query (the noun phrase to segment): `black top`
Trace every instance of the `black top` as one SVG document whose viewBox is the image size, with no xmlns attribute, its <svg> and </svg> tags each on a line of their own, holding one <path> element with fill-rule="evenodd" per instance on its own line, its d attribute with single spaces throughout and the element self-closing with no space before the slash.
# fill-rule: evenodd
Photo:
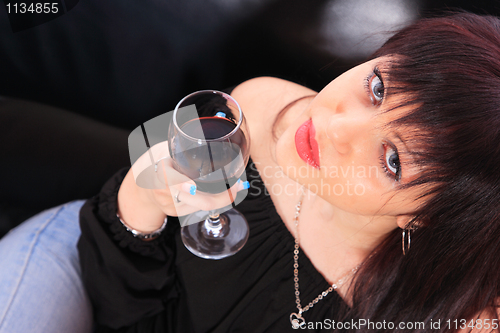
<svg viewBox="0 0 500 333">
<path fill-rule="evenodd" d="M 250 159 L 246 172 L 251 185 L 248 195 L 236 208 L 248 218 L 250 234 L 247 244 L 236 255 L 220 260 L 209 260 L 196 257 L 185 248 L 180 237 L 180 226 L 177 218 L 169 217 L 167 228 L 159 238 L 148 242 L 133 237 L 120 223 L 116 216 L 117 206 L 117 192 L 127 170 L 122 170 L 107 182 L 99 194 L 86 202 L 80 213 L 82 235 L 78 245 L 83 273 L 83 279 L 95 309 L 95 319 L 103 332 L 108 328 L 125 328 L 121 332 L 291 332 L 290 313 L 297 312 L 293 279 L 293 259 L 294 239 L 279 216 L 254 164 Z M 328 288 L 328 284 L 302 251 L 299 260 L 300 295 L 303 307 L 317 297 L 319 293 Z M 343 301 L 334 291 L 303 315 L 308 322 L 331 322 Z"/>
</svg>

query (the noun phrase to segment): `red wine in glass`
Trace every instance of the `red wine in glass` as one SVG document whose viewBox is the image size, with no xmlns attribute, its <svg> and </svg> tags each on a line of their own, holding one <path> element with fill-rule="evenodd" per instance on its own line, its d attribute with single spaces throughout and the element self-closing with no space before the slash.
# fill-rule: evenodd
<svg viewBox="0 0 500 333">
<path fill-rule="evenodd" d="M 237 182 L 244 170 L 245 164 L 244 153 L 247 149 L 247 141 L 241 128 L 237 129 L 231 136 L 221 140 L 216 140 L 228 135 L 236 128 L 236 124 L 229 119 L 216 116 L 211 117 L 203 117 L 189 121 L 182 125 L 181 129 L 189 138 L 179 135 L 174 139 L 171 152 L 174 162 L 174 167 L 180 172 L 194 180 L 199 191 L 216 194 L 225 191 Z M 199 144 L 191 138 L 206 140 L 206 144 Z"/>
</svg>

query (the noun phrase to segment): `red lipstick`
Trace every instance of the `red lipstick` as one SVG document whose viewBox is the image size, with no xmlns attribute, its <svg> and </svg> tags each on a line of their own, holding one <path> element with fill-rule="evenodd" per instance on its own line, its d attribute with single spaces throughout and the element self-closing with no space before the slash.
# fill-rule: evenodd
<svg viewBox="0 0 500 333">
<path fill-rule="evenodd" d="M 311 119 L 309 119 L 300 126 L 297 131 L 295 135 L 295 143 L 297 152 L 301 159 L 310 165 L 316 168 L 319 168 L 319 153 L 317 141 L 315 139 L 315 129 Z"/>
</svg>

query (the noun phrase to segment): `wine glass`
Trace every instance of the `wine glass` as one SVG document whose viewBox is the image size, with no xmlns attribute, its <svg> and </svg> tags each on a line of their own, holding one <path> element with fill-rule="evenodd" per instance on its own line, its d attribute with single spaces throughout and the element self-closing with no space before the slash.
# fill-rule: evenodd
<svg viewBox="0 0 500 333">
<path fill-rule="evenodd" d="M 233 196 L 228 189 L 241 179 L 245 179 L 245 167 L 249 158 L 250 139 L 244 116 L 240 107 L 234 98 L 223 92 L 211 90 L 204 90 L 192 93 L 182 99 L 175 108 L 169 128 L 168 139 L 170 154 L 175 169 L 192 179 L 196 184 L 197 191 L 214 194 L 228 191 L 228 195 Z M 181 235 L 183 242 L 187 249 L 197 256 L 208 259 L 220 259 L 234 254 L 242 248 L 248 239 L 249 231 L 248 223 L 242 214 L 233 208 L 236 204 L 233 197 L 230 197 L 232 204 L 221 209 L 208 211 L 200 211 L 181 218 Z"/>
</svg>

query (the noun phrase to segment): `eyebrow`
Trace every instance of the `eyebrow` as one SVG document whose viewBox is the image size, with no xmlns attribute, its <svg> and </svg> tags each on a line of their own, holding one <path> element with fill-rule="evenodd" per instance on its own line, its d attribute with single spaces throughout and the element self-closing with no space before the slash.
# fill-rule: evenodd
<svg viewBox="0 0 500 333">
<path fill-rule="evenodd" d="M 394 131 L 395 135 L 403 144 L 407 152 L 409 152 L 410 151 L 408 147 L 406 142 L 398 132 Z"/>
</svg>

